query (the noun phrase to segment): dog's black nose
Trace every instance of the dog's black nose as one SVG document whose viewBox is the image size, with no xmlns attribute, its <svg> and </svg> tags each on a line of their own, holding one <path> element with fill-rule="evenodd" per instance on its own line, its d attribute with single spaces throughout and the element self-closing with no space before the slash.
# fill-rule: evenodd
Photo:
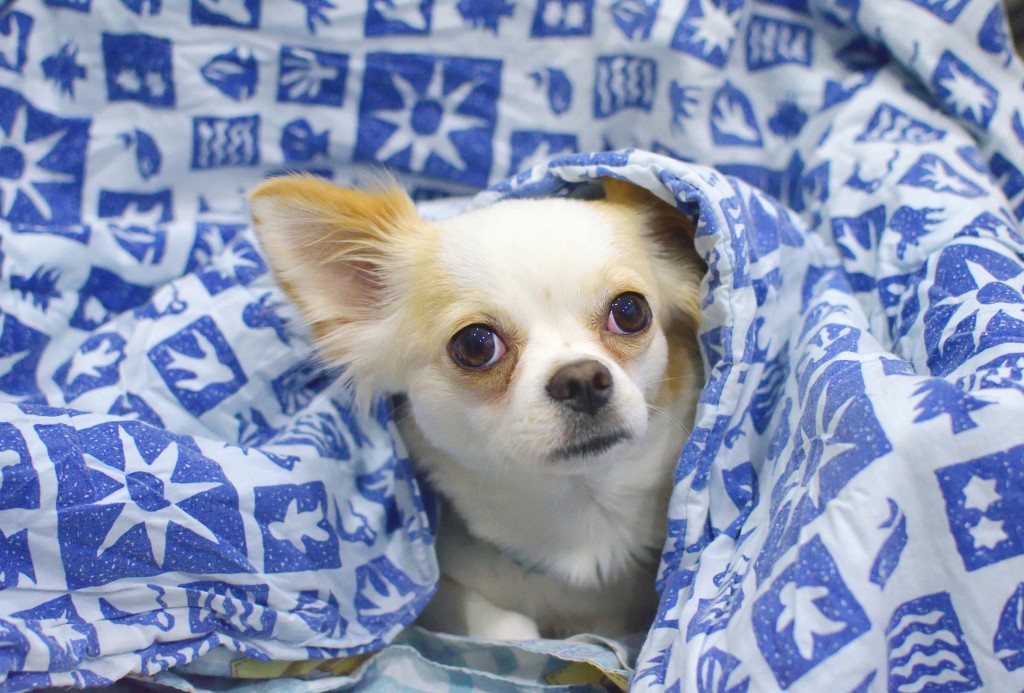
<svg viewBox="0 0 1024 693">
<path fill-rule="evenodd" d="M 591 415 L 595 414 L 611 399 L 613 382 L 611 374 L 607 367 L 595 360 L 589 359 L 565 365 L 555 372 L 546 387 L 548 394 L 554 401 L 562 403 L 576 411 Z"/>
</svg>

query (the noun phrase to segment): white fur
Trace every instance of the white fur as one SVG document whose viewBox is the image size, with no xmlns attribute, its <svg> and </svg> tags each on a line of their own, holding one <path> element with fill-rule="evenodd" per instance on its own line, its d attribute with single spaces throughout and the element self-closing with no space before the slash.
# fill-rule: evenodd
<svg viewBox="0 0 1024 693">
<path fill-rule="evenodd" d="M 434 224 L 401 222 L 414 228 L 381 231 L 378 276 L 387 279 L 378 290 L 377 312 L 357 322 L 339 321 L 336 340 L 350 346 L 334 359 L 359 365 L 360 387 L 402 391 L 409 399 L 399 426 L 414 460 L 445 499 L 437 550 L 444 580 L 421 621 L 428 627 L 480 637 L 520 639 L 585 631 L 614 635 L 647 628 L 655 606 L 654 573 L 664 540 L 672 471 L 692 420 L 699 367 L 693 363 L 695 348 L 687 344 L 685 387 L 664 388 L 669 359 L 669 323 L 695 321 L 697 271 L 676 253 L 659 248 L 645 227 L 656 222 L 643 196 L 629 195 L 617 204 L 555 199 L 507 202 Z M 593 419 L 570 413 L 545 388 L 558 368 L 588 358 L 603 364 L 612 375 L 612 399 Z M 466 372 L 448 357 L 446 342 L 463 326 L 474 323 L 495 324 L 509 343 L 510 368 L 502 379 Z M 626 349 L 604 330 L 609 302 L 624 289 L 645 295 L 655 316 L 649 335 Z M 280 246 L 286 216 L 272 190 L 254 193 L 254 214 L 261 236 L 276 236 L 266 247 Z M 591 433 L 615 431 L 626 438 L 604 452 L 566 460 L 553 452 Z M 272 265 L 295 285 L 312 267 L 282 267 L 271 252 Z M 299 300 L 322 320 L 329 297 Z"/>
</svg>

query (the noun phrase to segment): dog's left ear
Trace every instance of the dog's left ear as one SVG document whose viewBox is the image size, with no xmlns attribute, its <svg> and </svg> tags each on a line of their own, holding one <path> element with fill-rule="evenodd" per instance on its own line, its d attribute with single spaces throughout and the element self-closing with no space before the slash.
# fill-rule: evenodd
<svg viewBox="0 0 1024 693">
<path fill-rule="evenodd" d="M 601 182 L 606 202 L 629 210 L 641 218 L 642 234 L 650 255 L 655 261 L 657 277 L 662 293 L 677 316 L 694 325 L 699 319 L 699 282 L 706 268 L 693 246 L 696 227 L 694 220 L 646 189 L 623 180 L 604 177 Z"/>
</svg>

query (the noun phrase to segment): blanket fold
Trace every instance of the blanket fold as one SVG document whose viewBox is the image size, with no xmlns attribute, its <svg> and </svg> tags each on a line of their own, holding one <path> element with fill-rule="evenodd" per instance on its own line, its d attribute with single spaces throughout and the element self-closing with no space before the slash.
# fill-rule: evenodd
<svg viewBox="0 0 1024 693">
<path fill-rule="evenodd" d="M 291 676 L 274 683 L 304 692 L 381 685 L 425 689 L 576 690 L 627 683 L 637 690 L 999 690 L 1024 688 L 1024 430 L 1019 421 L 1024 405 L 1024 71 L 1009 42 L 1000 4 L 984 0 L 686 0 L 502 0 L 495 2 L 331 2 L 25 0 L 0 6 L 0 690 L 104 684 L 132 675 L 194 691 L 260 688 L 259 675 Z M 700 339 L 707 378 L 692 434 L 679 458 L 659 579 L 661 609 L 638 652 L 596 638 L 523 644 L 478 643 L 409 629 L 438 580 L 429 504 L 383 398 L 364 416 L 317 358 L 249 228 L 243 193 L 265 176 L 296 170 L 363 185 L 381 164 L 393 170 L 425 208 L 439 214 L 514 197 L 565 195 L 608 175 L 640 185 L 699 220 L 696 242 L 705 262 Z"/>
</svg>

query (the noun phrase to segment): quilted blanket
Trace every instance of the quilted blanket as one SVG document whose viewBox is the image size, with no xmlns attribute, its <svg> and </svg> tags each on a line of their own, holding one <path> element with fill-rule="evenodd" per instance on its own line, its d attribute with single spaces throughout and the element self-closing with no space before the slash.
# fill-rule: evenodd
<svg viewBox="0 0 1024 693">
<path fill-rule="evenodd" d="M 1008 40 L 1002 8 L 995 0 L 191 0 L 0 0 L 0 690 L 107 684 L 131 675 L 189 690 L 335 690 L 379 685 L 402 689 L 582 690 L 607 686 L 728 693 L 755 690 L 1020 691 L 1024 676 L 1024 71 Z M 275 284 L 248 223 L 243 193 L 266 175 L 298 170 L 360 184 L 381 164 L 397 172 L 429 215 L 517 196 L 562 195 L 603 175 L 631 180 L 699 219 L 697 245 L 707 264 L 700 338 L 707 378 L 692 435 L 680 454 L 659 581 L 661 608 L 638 650 L 594 637 L 504 645 L 441 636 L 410 627 L 437 582 L 429 490 L 420 485 L 383 397 L 369 415 L 356 414 Z"/>
</svg>

